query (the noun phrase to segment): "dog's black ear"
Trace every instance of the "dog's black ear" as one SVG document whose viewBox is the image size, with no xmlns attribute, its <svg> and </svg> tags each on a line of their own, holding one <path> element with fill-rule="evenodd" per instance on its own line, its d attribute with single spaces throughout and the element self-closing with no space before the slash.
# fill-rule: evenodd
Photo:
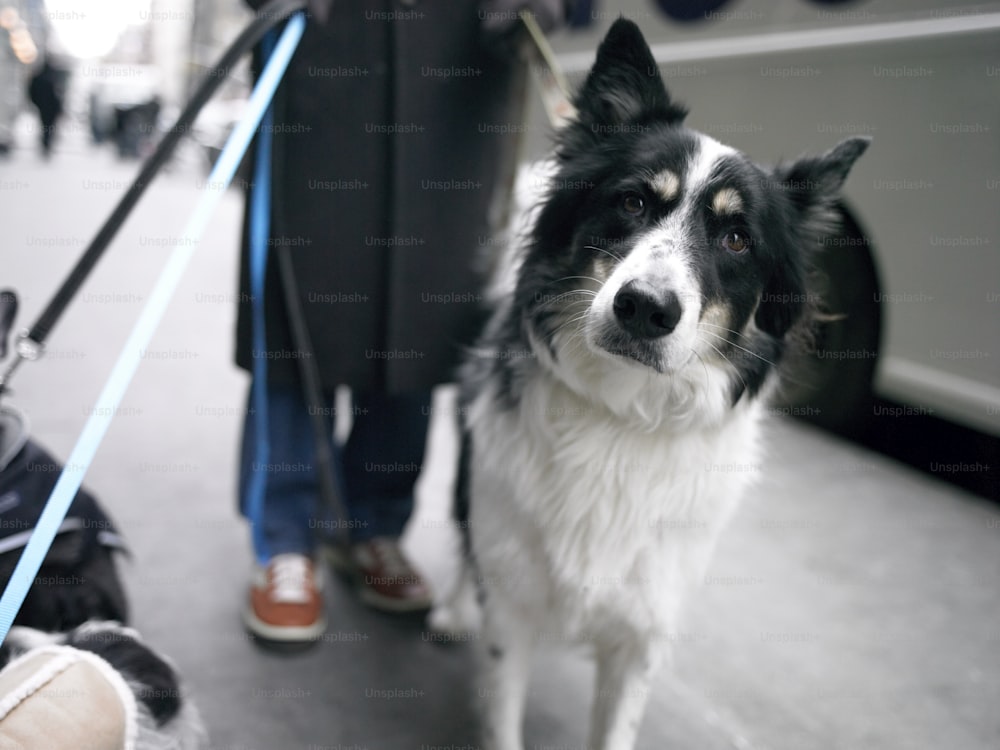
<svg viewBox="0 0 1000 750">
<path fill-rule="evenodd" d="M 755 317 L 755 322 L 760 329 L 776 337 L 782 337 L 801 315 L 807 295 L 805 287 L 805 270 L 809 252 L 838 229 L 840 215 L 837 205 L 840 189 L 853 165 L 869 146 L 871 139 L 866 137 L 853 137 L 845 140 L 821 156 L 802 158 L 789 165 L 776 168 L 770 183 L 787 196 L 790 214 L 784 222 L 795 234 L 793 242 L 801 252 L 776 264 L 768 281 Z"/>
<path fill-rule="evenodd" d="M 657 119 L 680 125 L 687 113 L 685 109 L 672 103 L 663 83 L 658 67 L 640 30 L 634 22 L 620 17 L 611 27 L 598 49 L 596 61 L 574 102 L 578 111 L 578 124 L 589 129 L 595 134 L 614 132 L 623 125 Z"/>
<path fill-rule="evenodd" d="M 786 194 L 796 215 L 797 225 L 803 229 L 805 234 L 819 239 L 837 228 L 834 207 L 838 199 L 839 191 L 854 163 L 865 151 L 871 142 L 870 137 L 853 137 L 843 141 L 822 156 L 803 157 L 789 165 L 780 166 L 774 170 L 774 184 Z"/>
</svg>

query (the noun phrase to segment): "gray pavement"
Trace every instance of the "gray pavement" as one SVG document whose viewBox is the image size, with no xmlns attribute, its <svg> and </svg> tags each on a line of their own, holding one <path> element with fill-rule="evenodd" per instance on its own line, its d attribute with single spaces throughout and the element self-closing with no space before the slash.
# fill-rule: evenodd
<svg viewBox="0 0 1000 750">
<path fill-rule="evenodd" d="M 770 451 L 758 485 L 723 539 L 705 583 L 676 636 L 674 660 L 656 683 L 640 736 L 640 748 L 795 750 L 992 750 L 1000 745 L 1000 508 L 797 423 L 777 420 L 769 428 Z M 261 650 L 242 630 L 239 619 L 250 561 L 247 529 L 235 514 L 235 466 L 246 379 L 231 363 L 240 200 L 233 192 L 218 210 L 85 482 L 110 510 L 131 542 L 135 555 L 123 567 L 138 629 L 177 664 L 201 709 L 217 750 L 282 750 L 320 748 L 387 750 L 475 747 L 475 686 L 470 644 L 435 644 L 415 618 L 390 618 L 365 609 L 337 579 L 330 579 L 329 633 L 314 649 L 287 654 Z M 175 237 L 190 214 L 202 176 L 188 165 L 160 178 L 51 338 L 49 356 L 19 372 L 13 402 L 31 415 L 33 436 L 65 460 Z M 0 286 L 14 286 L 23 296 L 22 326 L 32 321 L 138 168 L 71 139 L 49 164 L 24 148 L 0 166 Z M 527 717 L 527 748 L 583 748 L 592 670 L 581 654 L 554 650 L 539 656 Z M 429 457 L 405 544 L 437 587 L 454 574 L 457 537 L 446 521 L 455 443 L 446 418 L 433 424 Z M 443 389 L 435 406 L 446 415 L 453 395 Z M 407 697 L 385 698 L 387 688 Z"/>
</svg>

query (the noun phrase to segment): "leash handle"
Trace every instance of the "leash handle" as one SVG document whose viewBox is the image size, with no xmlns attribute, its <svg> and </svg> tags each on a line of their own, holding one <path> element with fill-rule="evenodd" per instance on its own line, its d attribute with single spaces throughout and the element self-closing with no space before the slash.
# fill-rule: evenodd
<svg viewBox="0 0 1000 750">
<path fill-rule="evenodd" d="M 193 213 L 182 236 L 193 241 L 179 243 L 172 252 L 132 330 L 53 490 L 0 600 L 0 644 L 6 636 L 38 572 L 90 464 L 160 321 L 215 207 L 226 191 L 296 48 L 305 28 L 305 14 L 297 13 L 288 22 L 248 102 L 247 113 L 232 132 L 208 179 L 208 185 Z"/>
</svg>

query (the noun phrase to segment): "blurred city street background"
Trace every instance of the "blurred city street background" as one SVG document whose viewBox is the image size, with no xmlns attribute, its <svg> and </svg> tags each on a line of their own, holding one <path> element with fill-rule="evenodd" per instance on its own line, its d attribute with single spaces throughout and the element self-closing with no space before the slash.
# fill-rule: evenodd
<svg viewBox="0 0 1000 750">
<path fill-rule="evenodd" d="M 992 750 L 1000 744 L 1000 508 L 993 502 L 798 421 L 779 417 L 768 425 L 768 450 L 756 486 L 721 543 L 711 568 L 674 639 L 673 661 L 656 680 L 640 736 L 640 748 L 775 750 Z M 392 617 L 367 610 L 331 572 L 327 633 L 312 650 L 285 652 L 261 649 L 239 622 L 251 565 L 249 533 L 236 511 L 236 460 L 248 380 L 232 363 L 242 193 L 234 187 L 217 210 L 85 480 L 125 534 L 133 554 L 121 561 L 137 630 L 176 664 L 202 713 L 215 750 L 411 750 L 476 747 L 476 687 L 472 643 L 443 643 L 426 632 L 421 617 Z M 64 462 L 152 286 L 204 187 L 211 135 L 203 144 L 188 143 L 154 183 L 50 339 L 44 358 L 20 370 L 9 401 L 28 415 L 32 436 Z M 13 122 L 9 152 L 0 162 L 0 287 L 15 288 L 21 299 L 20 326 L 33 321 L 134 177 L 140 163 L 115 143 L 95 145 L 87 108 L 71 109 L 48 159 L 39 154 L 37 117 L 25 106 Z M 419 485 L 417 510 L 405 537 L 406 547 L 437 589 L 445 587 L 456 572 L 458 537 L 448 518 L 455 452 L 453 391 L 443 387 L 436 395 L 428 459 Z M 527 712 L 526 747 L 583 749 L 592 670 L 585 656 L 555 643 L 539 655 Z M 178 98 L 166 88 L 164 110 Z"/>
</svg>

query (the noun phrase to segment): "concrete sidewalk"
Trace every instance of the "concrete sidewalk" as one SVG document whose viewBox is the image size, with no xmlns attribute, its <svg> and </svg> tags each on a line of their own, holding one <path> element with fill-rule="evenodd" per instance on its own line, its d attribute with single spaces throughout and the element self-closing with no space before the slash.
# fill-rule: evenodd
<svg viewBox="0 0 1000 750">
<path fill-rule="evenodd" d="M 991 750 L 1000 744 L 1000 509 L 872 454 L 792 422 L 777 420 L 769 429 L 770 452 L 758 486 L 723 539 L 701 594 L 693 599 L 676 643 L 674 663 L 658 678 L 641 733 L 641 748 L 796 750 Z M 367 749 L 398 750 L 476 746 L 474 675 L 469 644 L 436 644 L 417 618 L 391 618 L 365 609 L 338 580 L 331 579 L 328 635 L 312 650 L 290 653 L 263 652 L 242 630 L 239 619 L 250 563 L 248 532 L 235 513 L 236 454 L 247 379 L 231 365 L 240 200 L 233 192 L 217 213 L 86 479 L 128 536 L 135 555 L 123 565 L 137 626 L 154 645 L 172 657 L 197 698 L 217 750 Z M 33 436 L 65 460 L 131 326 L 194 203 L 200 176 L 186 168 L 160 177 L 52 338 L 46 359 L 22 367 L 12 401 L 31 416 Z M 82 148 L 66 149 L 47 164 L 22 151 L 0 165 L 0 215 L 3 233 L 0 283 L 22 293 L 21 326 L 32 322 L 138 168 Z M 581 654 L 554 651 L 540 656 L 527 717 L 527 748 L 583 748 L 592 669 Z M 406 544 L 437 587 L 446 584 L 454 570 L 457 537 L 446 520 L 455 444 L 447 419 L 437 419 Z M 435 409 L 447 416 L 452 393 L 439 392 Z"/>
</svg>

